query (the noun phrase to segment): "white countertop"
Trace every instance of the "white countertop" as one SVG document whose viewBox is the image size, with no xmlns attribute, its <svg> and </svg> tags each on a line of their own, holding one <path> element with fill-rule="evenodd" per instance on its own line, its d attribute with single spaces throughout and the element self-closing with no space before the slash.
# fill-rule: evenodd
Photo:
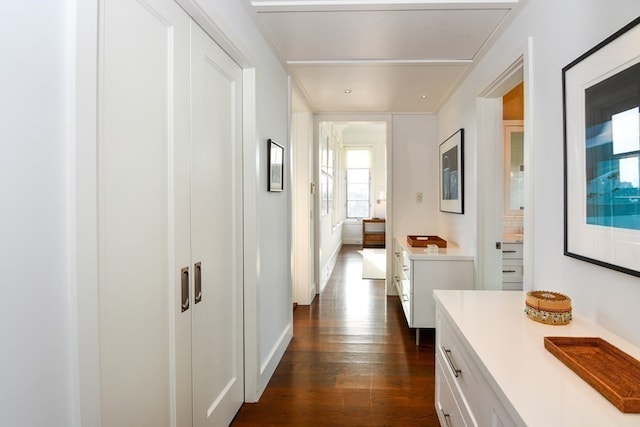
<svg viewBox="0 0 640 427">
<path fill-rule="evenodd" d="M 466 261 L 475 259 L 473 255 L 448 242 L 447 243 L 447 248 L 439 248 L 438 253 L 429 253 L 426 247 L 413 247 L 408 244 L 406 240 L 406 236 L 403 237 L 397 237 L 396 240 L 403 248 L 407 253 L 410 260 L 451 260 Z"/>
<path fill-rule="evenodd" d="M 544 348 L 543 337 L 548 336 L 577 336 L 600 337 L 634 357 L 640 360 L 640 349 L 606 330 L 581 317 L 574 306 L 573 321 L 567 326 L 545 325 L 531 320 L 523 313 L 525 293 L 513 291 L 458 291 L 434 290 L 434 298 L 445 308 L 447 317 L 460 329 L 468 342 L 487 369 L 482 371 L 499 396 L 506 396 L 528 427 L 560 426 L 564 427 L 605 426 L 640 426 L 640 414 L 624 414 L 559 360 Z"/>
</svg>

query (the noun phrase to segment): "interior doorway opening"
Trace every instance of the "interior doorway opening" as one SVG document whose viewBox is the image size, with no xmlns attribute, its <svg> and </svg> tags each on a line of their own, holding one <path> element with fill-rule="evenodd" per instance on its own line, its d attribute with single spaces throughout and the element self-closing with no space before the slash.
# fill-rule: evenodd
<svg viewBox="0 0 640 427">
<path fill-rule="evenodd" d="M 477 284 L 479 289 L 528 290 L 532 288 L 533 276 L 532 242 L 533 236 L 532 204 L 533 196 L 533 142 L 532 99 L 527 95 L 532 92 L 530 51 L 532 47 L 530 43 L 522 47 L 521 54 L 483 90 L 478 98 L 478 145 L 482 147 L 478 154 L 478 188 L 493 188 L 498 190 L 484 193 L 484 197 L 479 201 L 477 222 L 478 240 Z"/>
<path fill-rule="evenodd" d="M 316 241 L 315 253 L 317 293 L 321 292 L 332 272 L 339 252 L 342 245 L 357 245 L 362 249 L 365 242 L 365 225 L 375 221 L 377 254 L 368 254 L 376 267 L 367 271 L 377 273 L 369 278 L 386 279 L 387 263 L 386 248 L 387 224 L 387 147 L 389 126 L 387 120 L 348 120 L 317 117 L 315 128 L 317 132 L 316 144 L 315 179 L 317 186 L 315 197 L 317 214 L 314 222 Z M 364 269 L 369 263 L 363 263 L 363 277 L 368 274 Z M 383 265 L 379 269 L 381 257 Z"/>
</svg>

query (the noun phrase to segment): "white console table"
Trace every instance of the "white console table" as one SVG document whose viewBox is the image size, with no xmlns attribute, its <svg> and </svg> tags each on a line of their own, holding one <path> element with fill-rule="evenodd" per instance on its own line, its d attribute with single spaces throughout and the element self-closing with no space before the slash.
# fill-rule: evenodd
<svg viewBox="0 0 640 427">
<path fill-rule="evenodd" d="M 416 344 L 419 344 L 419 328 L 435 328 L 435 305 L 432 294 L 434 289 L 474 289 L 474 257 L 452 245 L 447 248 L 440 249 L 435 253 L 429 253 L 426 248 L 418 247 L 412 247 L 398 238 L 394 243 L 394 283 L 400 299 L 409 328 L 416 328 Z"/>
<path fill-rule="evenodd" d="M 523 313 L 525 293 L 510 291 L 459 291 L 437 290 L 433 292 L 436 302 L 436 409 L 442 426 L 526 426 L 531 427 L 640 426 L 640 414 L 624 414 L 543 347 L 543 337 L 548 336 L 578 336 L 599 337 L 640 360 L 640 349 L 575 313 L 572 322 L 565 326 L 546 325 L 532 321 Z"/>
</svg>

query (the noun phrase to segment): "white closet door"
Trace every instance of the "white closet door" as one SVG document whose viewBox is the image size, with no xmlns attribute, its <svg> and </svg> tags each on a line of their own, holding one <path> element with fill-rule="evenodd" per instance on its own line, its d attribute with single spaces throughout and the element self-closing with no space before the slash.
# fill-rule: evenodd
<svg viewBox="0 0 640 427">
<path fill-rule="evenodd" d="M 189 265 L 188 193 L 189 137 L 189 53 L 190 19 L 172 0 L 106 0 L 101 2 L 100 20 L 99 117 L 98 213 L 99 231 L 99 317 L 101 380 L 101 407 L 103 426 L 169 426 L 176 417 L 175 393 L 191 393 L 190 370 L 187 378 L 175 372 L 175 348 L 189 346 L 189 342 L 190 318 L 175 318 L 173 308 L 179 304 L 179 297 L 174 288 L 180 267 Z M 176 326 L 184 332 L 175 334 Z"/>
<path fill-rule="evenodd" d="M 192 338 L 194 426 L 227 426 L 244 401 L 242 233 L 242 165 L 241 122 L 242 76 L 240 67 L 196 24 L 192 22 L 192 89 L 191 93 L 192 133 L 192 173 L 191 208 L 192 262 L 200 266 L 200 273 L 194 270 L 194 279 L 201 277 L 201 301 L 197 301 L 199 293 L 196 288 L 192 310 Z"/>
</svg>

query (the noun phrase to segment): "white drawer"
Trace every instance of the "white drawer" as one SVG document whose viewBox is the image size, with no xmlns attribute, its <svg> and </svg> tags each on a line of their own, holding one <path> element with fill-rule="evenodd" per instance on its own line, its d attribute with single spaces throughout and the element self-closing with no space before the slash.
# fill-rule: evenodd
<svg viewBox="0 0 640 427">
<path fill-rule="evenodd" d="M 504 260 L 502 263 L 502 282 L 522 282 L 523 274 L 523 269 L 522 260 Z"/>
<path fill-rule="evenodd" d="M 437 352 L 436 357 L 435 394 L 436 410 L 441 427 L 458 427 L 462 426 L 473 427 L 477 427 L 477 423 L 466 404 L 466 403 L 454 385 L 450 383 L 450 379 L 445 366 L 447 362 L 443 360 L 441 355 Z"/>
<path fill-rule="evenodd" d="M 443 367 L 451 379 L 452 384 L 459 388 L 460 394 L 464 396 L 469 407 L 474 408 L 483 408 L 482 396 L 483 394 L 484 380 L 481 376 L 480 372 L 466 348 L 459 339 L 446 318 L 440 318 L 440 330 L 436 333 L 440 335 L 437 353 L 441 358 L 444 363 Z"/>
<path fill-rule="evenodd" d="M 519 282 L 503 282 L 502 285 L 502 290 L 507 291 L 522 291 L 523 289 L 523 282 L 521 281 Z"/>
<path fill-rule="evenodd" d="M 523 259 L 523 244 L 519 243 L 502 243 L 502 259 Z"/>
<path fill-rule="evenodd" d="M 410 263 L 408 259 L 405 255 L 403 251 L 397 252 L 397 250 L 394 254 L 394 270 L 396 275 L 403 279 L 410 279 Z"/>
<path fill-rule="evenodd" d="M 410 327 L 413 327 L 412 307 L 411 300 L 411 288 L 409 280 L 402 280 L 400 286 L 402 291 L 400 297 L 407 322 Z"/>
<path fill-rule="evenodd" d="M 397 294 L 398 294 L 401 299 L 402 293 L 402 281 L 400 277 L 394 276 L 394 279 L 393 279 Z"/>
</svg>

